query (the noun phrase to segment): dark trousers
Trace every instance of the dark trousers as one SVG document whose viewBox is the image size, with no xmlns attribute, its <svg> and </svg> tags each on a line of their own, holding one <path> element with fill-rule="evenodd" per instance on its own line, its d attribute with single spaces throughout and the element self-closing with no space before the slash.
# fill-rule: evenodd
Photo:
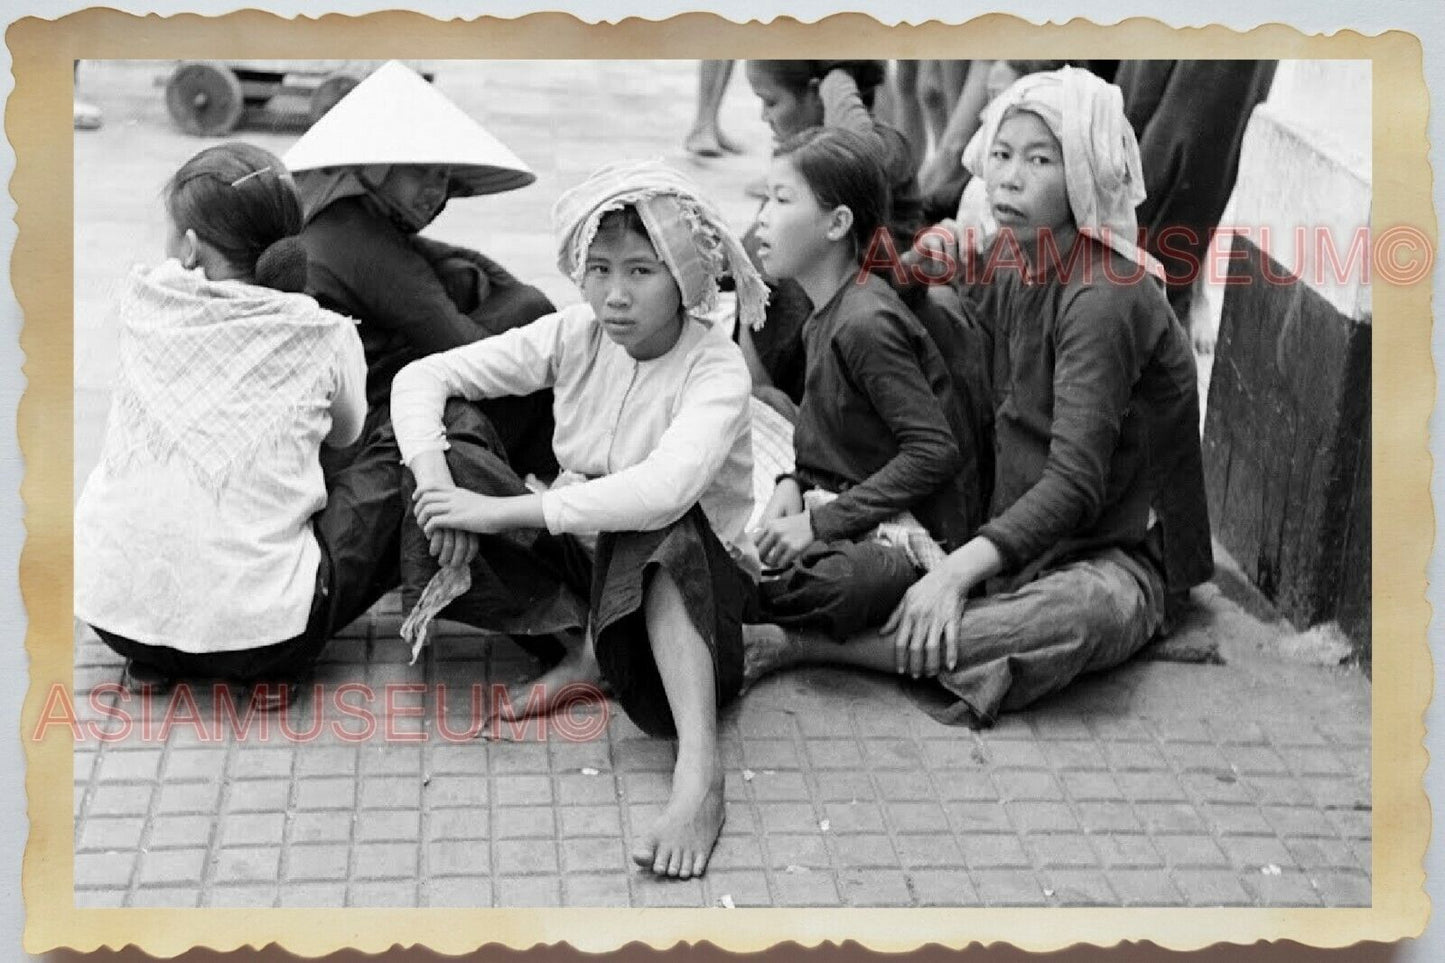
<svg viewBox="0 0 1445 963">
<path fill-rule="evenodd" d="M 669 736 L 675 733 L 670 707 L 652 654 L 645 621 L 645 598 L 652 576 L 665 570 L 679 588 L 689 615 L 713 658 L 719 707 L 740 691 L 742 672 L 741 624 L 757 603 L 752 581 L 730 557 L 696 504 L 681 519 L 659 530 L 644 532 L 604 532 L 598 538 L 595 557 L 577 538 L 536 529 L 479 536 L 480 550 L 471 565 L 471 587 L 438 614 L 489 632 L 508 634 L 544 662 L 561 657 L 561 647 L 551 634 L 591 626 L 600 669 L 627 713 L 646 733 Z M 493 497 L 526 494 L 526 488 L 508 464 L 500 437 L 476 407 L 465 407 L 447 419 L 447 464 L 456 486 Z M 410 609 L 438 568 L 421 527 L 409 515 L 402 530 L 403 604 Z M 408 503 L 415 482 L 408 472 L 402 483 Z"/>
<path fill-rule="evenodd" d="M 872 539 L 815 543 L 807 548 L 799 559 L 778 577 L 764 581 L 759 588 L 762 605 L 761 620 L 792 628 L 819 630 L 840 641 L 857 632 L 882 625 L 910 587 L 921 575 L 903 549 Z"/>
<path fill-rule="evenodd" d="M 480 550 L 471 567 L 472 588 L 445 608 L 441 616 L 491 632 L 511 635 L 518 644 L 545 663 L 558 661 L 565 651 L 552 634 L 585 628 L 592 566 L 587 549 L 572 536 L 554 536 L 544 530 L 521 530 L 506 533 L 479 535 Z M 445 419 L 449 449 L 444 455 L 456 486 L 486 495 L 515 497 L 529 492 L 510 464 L 503 438 L 479 407 L 455 400 L 448 402 Z M 409 611 L 440 566 L 430 553 L 429 540 L 409 510 L 416 483 L 409 470 L 402 477 L 402 500 L 408 507 L 402 526 L 400 542 L 403 606 Z"/>
</svg>

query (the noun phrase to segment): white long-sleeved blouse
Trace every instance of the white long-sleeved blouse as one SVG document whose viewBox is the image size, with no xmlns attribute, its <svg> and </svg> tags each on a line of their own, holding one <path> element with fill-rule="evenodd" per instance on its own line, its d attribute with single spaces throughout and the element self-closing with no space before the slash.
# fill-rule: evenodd
<svg viewBox="0 0 1445 963">
<path fill-rule="evenodd" d="M 719 539 L 744 569 L 757 574 L 757 553 L 745 528 L 752 508 L 752 461 L 749 414 L 750 377 L 738 347 L 720 330 L 700 318 L 688 317 L 677 344 L 658 359 L 636 360 L 608 337 L 588 304 L 577 304 L 505 333 L 412 362 L 393 381 L 391 413 L 403 461 L 409 464 L 419 453 L 447 449 L 442 414 L 447 398 L 460 396 L 471 400 L 527 394 L 550 386 L 554 392 L 554 451 L 561 470 L 588 477 L 588 481 L 554 489 L 542 495 L 544 516 L 549 532 L 587 535 L 605 531 L 648 531 L 669 525 L 698 502 Z"/>
</svg>

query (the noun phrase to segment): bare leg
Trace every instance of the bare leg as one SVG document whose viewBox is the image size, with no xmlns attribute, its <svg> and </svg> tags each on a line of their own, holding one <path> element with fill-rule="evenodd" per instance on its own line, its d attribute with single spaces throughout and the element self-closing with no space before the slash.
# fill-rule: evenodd
<svg viewBox="0 0 1445 963">
<path fill-rule="evenodd" d="M 707 645 L 689 618 L 681 592 L 668 574 L 659 570 L 649 585 L 644 606 L 648 637 L 678 733 L 678 747 L 671 796 L 662 815 L 645 836 L 636 843 L 632 855 L 635 862 L 661 876 L 688 878 L 703 874 L 723 824 L 724 776 L 716 739 L 717 717 L 715 670 Z"/>
<path fill-rule="evenodd" d="M 939 60 L 941 83 L 945 99 L 946 117 L 951 118 L 961 96 L 970 68 L 970 61 L 966 60 Z"/>
<path fill-rule="evenodd" d="M 748 687 L 772 672 L 792 666 L 807 664 L 823 664 L 849 666 L 896 674 L 894 642 L 892 638 L 871 630 L 852 636 L 840 643 L 820 633 L 789 630 L 773 624 L 744 625 L 744 688 Z"/>
<path fill-rule="evenodd" d="M 948 109 L 948 98 L 943 89 L 942 61 L 936 60 L 923 61 L 919 74 L 919 103 L 924 114 L 928 143 L 935 147 L 939 144 L 949 118 Z"/>
<path fill-rule="evenodd" d="M 975 61 L 958 61 L 966 70 L 964 85 L 960 91 L 935 153 L 921 169 L 919 181 L 920 189 L 927 195 L 944 189 L 950 180 L 960 176 L 960 157 L 979 124 L 979 115 L 987 101 L 987 78 L 992 61 L 979 60 Z"/>
<path fill-rule="evenodd" d="M 893 103 L 896 112 L 891 121 L 904 135 L 912 150 L 915 162 L 920 162 L 927 152 L 927 134 L 924 124 L 923 106 L 919 97 L 919 60 L 898 60 L 894 62 L 893 87 Z"/>
<path fill-rule="evenodd" d="M 81 130 L 91 130 L 100 128 L 102 124 L 102 113 L 97 106 L 81 100 L 78 93 L 78 61 L 74 61 L 73 66 L 73 80 L 77 89 L 74 99 L 73 122 L 74 129 Z"/>
<path fill-rule="evenodd" d="M 699 69 L 699 89 L 696 115 L 692 128 L 686 137 L 684 146 L 689 152 L 706 157 L 720 156 L 723 152 L 742 153 L 742 147 L 722 133 L 719 127 L 719 111 L 734 65 L 733 60 L 702 60 Z"/>
</svg>

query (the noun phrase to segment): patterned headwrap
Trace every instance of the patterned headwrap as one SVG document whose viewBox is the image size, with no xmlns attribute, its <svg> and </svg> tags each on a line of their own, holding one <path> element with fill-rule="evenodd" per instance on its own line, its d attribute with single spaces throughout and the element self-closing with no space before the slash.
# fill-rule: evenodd
<svg viewBox="0 0 1445 963">
<path fill-rule="evenodd" d="M 559 198 L 552 212 L 558 245 L 558 267 L 580 286 L 585 273 L 587 252 L 603 215 L 630 205 L 636 208 L 653 244 L 678 285 L 685 310 L 705 314 L 715 306 L 719 277 L 731 274 L 737 295 L 739 321 L 756 330 L 763 326 L 767 287 L 749 260 L 739 240 L 714 205 L 705 199 L 694 182 L 659 159 L 606 165 Z"/>
<path fill-rule="evenodd" d="M 1062 147 L 1067 196 L 1078 232 L 1100 241 L 1162 280 L 1163 265 L 1137 245 L 1138 232 L 1135 208 L 1146 196 L 1137 139 L 1124 113 L 1122 90 L 1084 69 L 1065 66 L 1059 70 L 1023 76 L 986 106 L 980 127 L 964 150 L 963 163 L 974 175 L 985 179 L 990 149 L 1002 121 L 1014 111 L 1030 111 L 1041 118 Z"/>
</svg>

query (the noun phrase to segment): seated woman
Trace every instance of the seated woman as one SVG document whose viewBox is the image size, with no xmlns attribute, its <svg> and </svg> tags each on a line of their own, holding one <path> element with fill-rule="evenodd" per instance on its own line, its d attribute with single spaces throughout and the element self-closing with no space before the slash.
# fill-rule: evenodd
<svg viewBox="0 0 1445 963">
<path fill-rule="evenodd" d="M 131 681 L 156 684 L 183 676 L 266 683 L 286 682 L 307 669 L 337 629 L 356 618 L 394 584 L 399 529 L 405 515 L 398 450 L 389 431 L 379 431 L 346 468 L 324 479 L 320 463 L 321 446 L 350 446 L 359 436 L 365 411 L 363 351 L 353 323 L 301 293 L 307 272 L 299 199 L 279 158 L 249 144 L 228 143 L 203 150 L 181 167 L 166 186 L 167 259 L 152 269 L 135 268 L 115 308 L 121 357 L 101 461 L 86 483 L 75 511 L 75 613 L 127 660 Z M 275 708 L 278 690 L 256 688 L 262 706 Z"/>
<path fill-rule="evenodd" d="M 384 421 L 392 378 L 408 361 L 510 330 L 552 311 L 552 303 L 536 288 L 522 283 L 496 262 L 477 252 L 419 235 L 440 213 L 449 199 L 510 191 L 530 184 L 536 177 L 515 155 L 416 73 L 394 61 L 365 79 L 307 132 L 286 155 L 303 201 L 305 224 L 301 237 L 312 263 L 307 291 L 325 307 L 357 319 L 367 361 L 366 395 L 369 412 L 364 439 Z M 483 407 L 519 471 L 550 477 L 556 468 L 549 444 L 552 430 L 550 393 L 543 392 L 533 397 L 499 400 Z M 345 452 L 327 463 L 346 463 Z"/>
<path fill-rule="evenodd" d="M 752 506 L 749 378 L 739 348 L 706 318 L 723 272 L 734 275 L 742 323 L 760 322 L 766 290 L 720 215 L 690 181 L 659 161 L 607 166 L 561 197 L 555 211 L 560 267 L 582 290 L 585 301 L 503 335 L 413 362 L 395 378 L 392 403 L 401 453 L 415 478 L 417 527 L 407 525 L 408 540 L 450 535 L 452 545 L 438 545 L 430 569 L 469 566 L 469 587 L 444 614 L 489 631 L 548 633 L 587 627 L 566 660 L 536 682 L 544 712 L 566 697 L 569 686 L 605 677 L 630 717 L 646 732 L 679 740 L 671 798 L 655 824 L 634 846 L 633 859 L 659 875 L 690 877 L 703 873 L 722 824 L 724 776 L 717 743 L 717 710 L 738 692 L 742 671 L 741 620 L 754 603 L 758 559 L 745 529 Z M 557 428 L 553 441 L 564 474 L 545 494 L 530 493 L 492 450 L 456 438 L 443 424 L 444 405 L 451 396 L 476 400 L 537 391 L 545 386 L 555 389 Z M 407 553 L 408 585 L 414 587 L 417 551 Z"/>
<path fill-rule="evenodd" d="M 880 524 L 955 548 L 973 532 L 981 517 L 974 452 L 962 450 L 950 375 L 931 337 L 885 280 L 864 270 L 860 262 L 871 236 L 886 221 L 888 202 L 885 174 L 862 137 L 838 128 L 810 128 L 779 145 L 768 175 L 769 198 L 757 220 L 761 259 L 772 276 L 797 282 L 818 307 L 803 326 L 808 371 L 795 434 L 796 471 L 780 479 L 761 520 L 758 548 L 762 560 L 780 573 L 762 584 L 763 619 L 782 625 L 820 628 L 837 639 L 882 622 L 918 576 L 920 545 L 906 536 L 887 541 L 876 537 Z"/>
<path fill-rule="evenodd" d="M 982 318 L 991 328 L 997 458 L 989 519 L 970 540 L 910 588 L 880 633 L 857 636 L 845 643 L 760 626 L 746 634 L 749 677 L 798 662 L 831 662 L 935 678 L 954 700 L 942 717 L 980 727 L 1066 685 L 1079 674 L 1118 665 L 1151 639 L 1187 599 L 1187 589 L 1212 575 L 1212 561 L 1198 431 L 1196 371 L 1188 339 L 1168 306 L 1155 262 L 1136 247 L 1134 209 L 1143 193 L 1137 144 L 1124 116 L 1119 91 L 1086 71 L 1069 67 L 1022 78 L 992 103 L 965 156 L 971 171 L 985 178 L 1002 243 L 1012 243 L 1018 256 L 997 272 L 981 305 Z"/>
</svg>

